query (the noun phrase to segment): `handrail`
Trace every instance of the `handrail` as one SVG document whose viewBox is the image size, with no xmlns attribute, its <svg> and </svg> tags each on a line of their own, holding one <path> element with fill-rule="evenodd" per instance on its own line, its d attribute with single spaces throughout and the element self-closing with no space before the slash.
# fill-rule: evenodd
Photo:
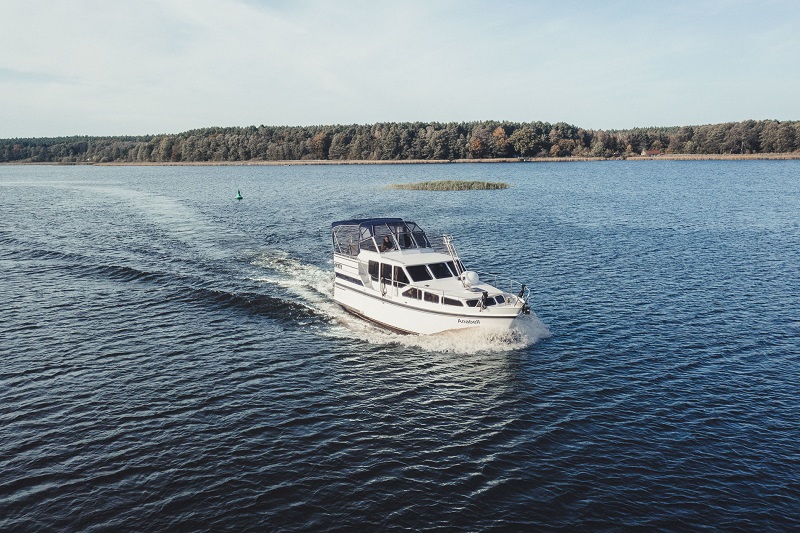
<svg viewBox="0 0 800 533">
<path fill-rule="evenodd" d="M 486 283 L 515 296 L 523 300 L 523 302 L 527 302 L 530 296 L 530 288 L 525 284 L 507 277 L 497 274 L 478 271 L 477 273 L 481 283 Z"/>
<path fill-rule="evenodd" d="M 527 285 L 507 277 L 497 274 L 477 271 L 480 280 L 514 296 L 517 299 L 521 299 L 524 304 L 528 302 L 531 292 Z M 460 277 L 464 270 L 470 270 L 464 268 L 454 244 L 452 235 L 447 234 L 428 236 L 435 251 L 449 255 L 453 258 L 457 269 L 457 275 Z"/>
<path fill-rule="evenodd" d="M 453 241 L 452 236 L 446 234 L 442 236 L 442 240 L 447 250 L 453 261 L 456 271 L 456 275 L 460 278 L 464 271 L 463 266 L 461 262 Z"/>
<path fill-rule="evenodd" d="M 527 303 L 531 292 L 527 286 L 516 281 L 496 275 L 492 275 L 494 283 L 487 283 L 501 290 L 503 294 L 508 296 L 507 300 L 510 305 L 515 305 L 520 301 L 523 305 Z M 461 301 L 465 303 L 474 298 L 466 298 L 462 296 L 457 296 L 440 289 L 422 286 L 414 283 L 400 283 L 386 284 L 387 290 L 391 284 L 393 289 L 389 293 L 393 296 L 399 296 L 409 287 L 438 296 L 440 304 L 445 305 L 443 301 L 445 297 Z M 504 280 L 508 283 L 508 291 L 496 285 L 497 279 Z M 479 293 L 475 293 L 475 297 L 479 299 Z"/>
</svg>

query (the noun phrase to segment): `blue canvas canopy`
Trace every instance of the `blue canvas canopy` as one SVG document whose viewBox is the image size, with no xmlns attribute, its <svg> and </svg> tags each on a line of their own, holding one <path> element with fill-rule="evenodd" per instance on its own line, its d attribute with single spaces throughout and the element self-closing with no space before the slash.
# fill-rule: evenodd
<svg viewBox="0 0 800 533">
<path fill-rule="evenodd" d="M 385 224 L 395 224 L 404 222 L 402 218 L 367 218 L 363 219 L 356 219 L 337 221 L 331 224 L 332 228 L 342 225 L 367 226 L 371 226 Z"/>
</svg>

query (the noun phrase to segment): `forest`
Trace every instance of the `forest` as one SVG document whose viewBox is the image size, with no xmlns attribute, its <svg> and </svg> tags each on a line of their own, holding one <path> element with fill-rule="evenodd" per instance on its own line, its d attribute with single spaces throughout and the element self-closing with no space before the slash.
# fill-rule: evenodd
<svg viewBox="0 0 800 533">
<path fill-rule="evenodd" d="M 382 161 L 413 160 L 447 161 L 469 159 L 592 157 L 599 158 L 624 158 L 640 155 L 681 154 L 784 154 L 800 151 L 800 121 L 748 120 L 747 121 L 695 126 L 653 127 L 622 130 L 589 130 L 564 123 L 531 122 L 527 123 L 488 121 L 449 123 L 426 122 L 380 123 L 369 125 L 354 125 L 213 127 L 172 134 L 109 137 L 75 136 L 69 137 L 0 139 L 0 162 L 63 163 L 115 163 L 208 162 L 326 160 L 334 161 L 359 160 Z"/>
</svg>

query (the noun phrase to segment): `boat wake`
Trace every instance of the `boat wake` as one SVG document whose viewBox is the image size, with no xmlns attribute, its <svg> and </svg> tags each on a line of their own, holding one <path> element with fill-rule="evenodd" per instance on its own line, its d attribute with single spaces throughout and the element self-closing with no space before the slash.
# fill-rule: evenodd
<svg viewBox="0 0 800 533">
<path fill-rule="evenodd" d="M 296 304 L 303 306 L 316 315 L 322 315 L 329 320 L 330 328 L 316 331 L 317 334 L 338 338 L 357 339 L 376 345 L 397 345 L 438 352 L 467 353 L 512 351 L 525 348 L 551 335 L 548 329 L 533 312 L 518 319 L 514 328 L 508 330 L 472 329 L 453 330 L 431 335 L 401 335 L 381 328 L 348 313 L 332 300 L 333 294 L 332 288 L 334 277 L 331 271 L 299 261 L 285 252 L 276 250 L 264 253 L 253 260 L 252 265 L 265 272 L 253 277 L 253 281 L 280 286 Z"/>
</svg>

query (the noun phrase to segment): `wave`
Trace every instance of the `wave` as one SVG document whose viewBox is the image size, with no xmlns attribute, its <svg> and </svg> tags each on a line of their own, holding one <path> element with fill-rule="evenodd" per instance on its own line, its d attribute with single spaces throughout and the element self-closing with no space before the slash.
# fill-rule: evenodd
<svg viewBox="0 0 800 533">
<path fill-rule="evenodd" d="M 97 277 L 110 280 L 126 282 L 139 281 L 155 281 L 165 278 L 165 275 L 125 265 L 96 263 L 97 260 L 82 254 L 38 247 L 32 247 L 31 243 L 27 243 L 14 239 L 7 238 L 0 241 L 16 244 L 15 248 L 8 249 L 4 255 L 13 260 L 32 261 L 38 261 L 44 264 L 53 263 L 61 273 L 69 272 L 81 277 Z"/>
<path fill-rule="evenodd" d="M 230 279 L 212 279 L 222 274 L 226 278 L 236 272 L 217 272 L 208 277 L 208 271 L 199 277 L 186 273 L 168 272 L 128 265 L 101 262 L 81 254 L 59 251 L 22 242 L 7 234 L 0 234 L 3 241 L 9 244 L 14 258 L 53 262 L 61 273 L 82 278 L 97 278 L 119 282 L 153 284 L 167 289 L 166 293 L 160 293 L 157 297 L 185 303 L 204 305 L 219 309 L 232 309 L 265 317 L 284 324 L 306 325 L 310 322 L 328 326 L 315 329 L 316 334 L 344 339 L 358 340 L 377 345 L 397 345 L 429 351 L 462 353 L 501 352 L 522 349 L 550 335 L 545 325 L 533 314 L 520 320 L 516 327 L 508 330 L 466 329 L 425 336 L 403 335 L 391 332 L 349 314 L 333 301 L 333 269 L 319 267 L 302 261 L 281 250 L 271 250 L 260 254 L 250 263 L 259 270 L 248 281 L 280 287 L 281 291 L 260 291 L 258 287 L 248 286 L 233 288 Z"/>
<path fill-rule="evenodd" d="M 226 290 L 190 287 L 185 289 L 179 297 L 182 302 L 194 302 L 224 309 L 238 310 L 268 318 L 281 323 L 296 323 L 313 317 L 314 313 L 310 312 L 308 308 L 293 301 L 259 293 L 249 292 L 233 292 Z"/>
<path fill-rule="evenodd" d="M 402 335 L 387 330 L 349 314 L 333 301 L 333 285 L 334 277 L 332 272 L 301 261 L 280 250 L 273 250 L 260 254 L 251 264 L 268 271 L 265 275 L 254 277 L 253 281 L 278 285 L 296 297 L 297 303 L 317 314 L 327 317 L 331 327 L 317 334 L 339 338 L 356 339 L 379 345 L 397 345 L 437 352 L 447 352 L 469 354 L 483 352 L 504 352 L 523 349 L 552 334 L 533 312 L 528 316 L 521 316 L 513 328 L 506 330 L 479 329 L 475 328 L 449 331 L 433 335 Z"/>
<path fill-rule="evenodd" d="M 242 288 L 238 289 L 230 287 L 231 281 L 226 275 L 225 279 L 208 279 L 207 275 L 182 274 L 137 266 L 109 263 L 79 253 L 67 252 L 39 247 L 0 234 L 0 240 L 13 244 L 13 249 L 8 252 L 14 260 L 36 261 L 68 285 L 72 279 L 102 280 L 123 283 L 133 283 L 157 286 L 164 290 L 157 291 L 150 297 L 141 301 L 141 305 L 151 305 L 161 300 L 208 306 L 218 309 L 234 309 L 256 314 L 284 323 L 288 321 L 308 319 L 317 313 L 315 309 L 298 303 L 290 298 L 282 298 Z"/>
</svg>

